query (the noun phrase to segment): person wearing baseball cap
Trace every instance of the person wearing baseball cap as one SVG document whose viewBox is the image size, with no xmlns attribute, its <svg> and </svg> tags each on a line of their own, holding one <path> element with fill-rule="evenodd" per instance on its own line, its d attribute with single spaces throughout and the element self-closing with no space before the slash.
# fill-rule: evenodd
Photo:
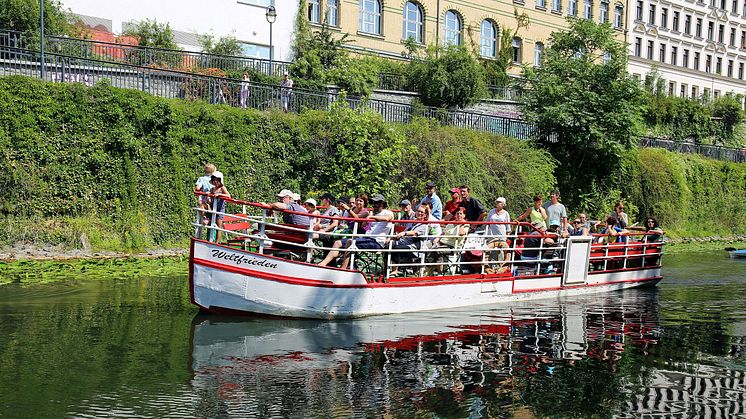
<svg viewBox="0 0 746 419">
<path fill-rule="evenodd" d="M 428 181 L 425 186 L 426 194 L 415 208 L 415 211 L 421 205 L 426 204 L 430 204 L 431 208 L 431 216 L 438 220 L 442 220 L 442 213 L 443 207 L 442 202 L 440 198 L 436 192 L 436 184 L 432 181 Z"/>
<path fill-rule="evenodd" d="M 443 220 L 447 221 L 452 219 L 455 215 L 455 211 L 461 206 L 461 196 L 460 189 L 456 187 L 449 189 L 449 192 L 452 198 L 444 205 L 443 212 Z"/>
<path fill-rule="evenodd" d="M 399 204 L 400 210 L 398 214 L 398 219 L 403 220 L 411 220 L 415 219 L 415 212 L 412 208 L 411 201 L 407 199 L 402 199 Z M 408 223 L 403 225 L 408 226 Z"/>
<path fill-rule="evenodd" d="M 393 223 L 391 221 L 395 218 L 394 213 L 386 208 L 387 204 L 385 198 L 380 194 L 376 194 L 368 199 L 373 208 L 373 213 L 366 217 L 373 220 L 369 225 L 370 227 L 363 237 L 355 238 L 355 244 L 358 249 L 382 249 L 385 244 Z M 346 239 L 342 240 L 337 240 L 332 247 L 336 249 L 329 252 L 325 258 L 318 265 L 325 266 L 332 262 L 339 254 L 337 249 L 350 247 L 353 239 Z M 341 269 L 346 269 L 349 265 L 351 252 L 346 252 L 341 265 Z M 358 217 L 355 213 L 351 211 L 352 217 Z"/>
<path fill-rule="evenodd" d="M 509 224 L 502 224 L 503 223 L 510 223 L 511 219 L 510 214 L 505 210 L 506 200 L 503 196 L 495 199 L 495 207 L 489 211 L 486 221 L 500 224 L 487 224 L 487 243 L 489 249 L 501 249 L 499 250 L 491 251 L 489 255 L 490 260 L 496 260 L 503 261 L 510 260 L 510 254 L 502 249 L 509 248 L 507 240 L 507 235 L 511 229 Z M 487 269 L 492 270 L 496 268 L 491 266 L 484 270 L 489 273 Z M 500 267 L 494 271 L 500 272 Z"/>
<path fill-rule="evenodd" d="M 307 210 L 293 199 L 294 193 L 286 189 L 282 189 L 277 195 L 278 201 L 270 204 L 271 208 L 275 210 L 283 211 L 283 218 L 283 222 L 287 224 L 294 224 L 304 226 L 309 226 L 310 221 L 308 215 L 297 214 L 285 212 L 287 210 L 300 213 L 307 213 Z"/>
</svg>

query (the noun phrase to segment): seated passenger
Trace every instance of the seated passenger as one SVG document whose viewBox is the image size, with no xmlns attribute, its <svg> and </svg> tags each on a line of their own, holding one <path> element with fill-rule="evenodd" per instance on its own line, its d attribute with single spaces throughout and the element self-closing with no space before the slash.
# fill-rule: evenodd
<svg viewBox="0 0 746 419">
<path fill-rule="evenodd" d="M 333 244 L 334 236 L 328 235 L 322 233 L 330 233 L 335 231 L 340 223 L 338 219 L 318 218 L 313 227 L 314 230 L 318 232 L 314 237 L 320 239 L 324 247 L 329 247 Z M 340 210 L 334 205 L 335 199 L 330 193 L 326 193 L 320 198 L 322 206 L 327 207 L 321 215 L 332 217 L 336 217 L 340 216 Z"/>
<path fill-rule="evenodd" d="M 584 227 L 582 222 L 579 218 L 575 218 L 569 227 L 568 232 L 570 236 L 585 236 L 589 235 L 588 228 Z"/>
<path fill-rule="evenodd" d="M 528 260 L 530 261 L 542 259 L 542 249 L 548 246 L 554 246 L 555 240 L 549 237 L 543 237 L 546 231 L 544 225 L 544 221 L 537 220 L 532 223 L 532 225 L 535 229 L 526 236 L 523 241 L 523 249 L 521 253 L 521 260 Z"/>
<path fill-rule="evenodd" d="M 645 231 L 647 234 L 645 240 L 648 242 L 658 242 L 665 233 L 660 227 L 657 219 L 652 217 L 648 217 L 645 222 Z"/>
<path fill-rule="evenodd" d="M 498 249 L 489 252 L 489 260 L 510 261 L 510 254 L 504 250 L 502 250 L 510 247 L 508 243 L 507 235 L 512 227 L 508 224 L 489 224 L 486 229 L 487 245 L 487 249 Z M 504 197 L 498 197 L 495 201 L 495 206 L 488 214 L 486 221 L 491 222 L 508 223 L 511 221 L 509 213 L 505 210 L 506 200 Z M 485 270 L 486 273 L 492 273 L 493 267 L 487 267 Z"/>
<path fill-rule="evenodd" d="M 617 221 L 617 225 L 622 229 L 626 229 L 628 225 L 628 215 L 624 211 L 624 203 L 620 201 L 615 204 L 614 210 L 609 215 L 609 217 L 614 217 Z"/>
<path fill-rule="evenodd" d="M 317 218 L 311 216 L 315 215 L 320 215 L 320 212 L 316 209 L 317 205 L 316 199 L 311 198 L 307 198 L 303 204 L 303 206 L 309 214 L 309 224 L 312 228 L 317 222 Z"/>
<path fill-rule="evenodd" d="M 439 263 L 443 263 L 445 257 L 452 263 L 458 262 L 459 254 L 456 250 L 461 249 L 470 229 L 470 224 L 447 224 L 443 226 L 443 234 L 433 239 L 432 247 L 439 251 L 428 253 L 430 261 L 436 261 Z M 466 209 L 463 207 L 459 207 L 454 210 L 452 221 L 462 223 L 466 221 Z M 443 265 L 438 265 L 438 272 L 443 273 Z"/>
<path fill-rule="evenodd" d="M 395 235 L 392 239 L 394 242 L 392 249 L 399 250 L 391 253 L 391 258 L 394 264 L 398 265 L 412 262 L 416 257 L 414 251 L 419 248 L 424 236 L 428 234 L 429 227 L 426 222 L 430 215 L 429 205 L 420 205 L 416 211 L 414 223 L 409 224 L 405 230 Z M 398 266 L 395 266 L 389 276 L 397 276 L 399 272 Z M 412 250 L 409 252 L 404 252 L 401 250 Z"/>
<path fill-rule="evenodd" d="M 400 210 L 397 219 L 400 220 L 414 220 L 416 215 L 412 208 L 411 202 L 407 199 L 403 199 L 399 204 Z M 404 227 L 411 225 L 408 223 L 406 224 L 397 224 Z"/>
<path fill-rule="evenodd" d="M 362 249 L 382 249 L 391 230 L 391 222 L 394 218 L 393 212 L 387 209 L 387 205 L 384 196 L 377 194 L 370 199 L 373 206 L 373 214 L 367 217 L 373 220 L 370 224 L 370 229 L 366 232 L 364 237 L 344 239 L 335 241 L 332 247 L 336 249 L 350 247 L 354 241 L 357 248 Z M 318 264 L 325 267 L 339 255 L 339 250 L 333 250 Z M 341 267 L 344 269 L 348 268 L 351 252 L 346 252 Z"/>
<path fill-rule="evenodd" d="M 605 236 L 599 239 L 599 243 L 625 243 L 627 240 L 624 234 L 629 232 L 628 231 L 618 226 L 618 220 L 613 217 L 608 217 L 606 221 L 606 227 L 600 233 Z"/>
<path fill-rule="evenodd" d="M 307 210 L 293 200 L 293 193 L 287 189 L 283 189 L 280 193 L 277 194 L 278 202 L 274 202 L 270 204 L 271 208 L 275 210 L 288 210 L 301 213 L 307 213 Z M 306 215 L 283 212 L 282 219 L 283 217 L 283 223 L 290 224 L 294 224 L 304 226 L 309 226 L 310 222 L 309 217 Z"/>
</svg>

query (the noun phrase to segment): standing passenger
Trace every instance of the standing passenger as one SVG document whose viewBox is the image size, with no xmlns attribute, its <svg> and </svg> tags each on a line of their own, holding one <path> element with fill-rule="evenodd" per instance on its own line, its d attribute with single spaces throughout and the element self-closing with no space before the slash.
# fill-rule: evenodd
<svg viewBox="0 0 746 419">
<path fill-rule="evenodd" d="M 449 191 L 451 195 L 451 200 L 447 202 L 444 206 L 443 213 L 443 220 L 447 221 L 452 219 L 457 208 L 459 208 L 461 203 L 461 194 L 459 188 L 453 188 Z"/>
<path fill-rule="evenodd" d="M 215 200 L 216 223 L 218 228 L 217 233 L 216 242 L 220 243 L 223 224 L 223 220 L 226 208 L 225 207 L 225 202 L 224 198 L 230 198 L 232 197 L 223 183 L 223 174 L 216 170 L 211 176 L 211 183 L 213 186 L 209 193 L 216 195 Z"/>
<path fill-rule="evenodd" d="M 547 213 L 542 205 L 543 199 L 540 195 L 536 195 L 533 199 L 534 205 L 526 209 L 525 212 L 516 218 L 516 221 L 521 221 L 527 219 L 533 225 L 541 225 L 541 229 L 546 229 L 546 223 L 548 219 Z"/>
<path fill-rule="evenodd" d="M 436 192 L 436 186 L 434 182 L 428 181 L 426 184 L 426 194 L 415 208 L 416 210 L 423 204 L 431 204 L 431 211 L 430 213 L 435 219 L 440 220 L 442 217 L 442 202 Z"/>
<path fill-rule="evenodd" d="M 544 209 L 546 210 L 547 216 L 549 220 L 556 220 L 560 221 L 560 231 L 567 230 L 567 212 L 566 208 L 563 204 L 559 202 L 560 193 L 555 190 L 550 193 L 550 202 L 544 205 Z"/>
<path fill-rule="evenodd" d="M 477 199 L 470 196 L 469 186 L 463 185 L 458 189 L 460 189 L 462 200 L 460 205 L 466 209 L 466 220 L 472 222 L 481 222 L 486 217 L 487 213 L 482 203 Z M 470 230 L 473 231 L 474 227 Z"/>
</svg>

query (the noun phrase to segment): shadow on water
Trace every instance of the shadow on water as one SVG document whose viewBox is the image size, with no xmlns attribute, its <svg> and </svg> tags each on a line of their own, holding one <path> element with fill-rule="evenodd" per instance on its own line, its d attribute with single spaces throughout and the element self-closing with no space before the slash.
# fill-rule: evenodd
<svg viewBox="0 0 746 419">
<path fill-rule="evenodd" d="M 0 287 L 0 417 L 110 416 L 249 417 L 497 417 L 516 416 L 587 417 L 693 416 L 730 417 L 746 414 L 746 280 L 742 264 L 717 257 L 686 256 L 668 258 L 664 282 L 658 287 L 587 296 L 517 303 L 498 307 L 396 315 L 344 321 L 284 320 L 195 314 L 188 302 L 188 288 L 184 277 L 70 283 L 32 287 Z"/>
</svg>

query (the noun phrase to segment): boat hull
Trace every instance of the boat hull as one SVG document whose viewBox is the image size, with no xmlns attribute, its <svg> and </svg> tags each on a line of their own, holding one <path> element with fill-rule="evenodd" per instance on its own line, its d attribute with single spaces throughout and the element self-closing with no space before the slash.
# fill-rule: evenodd
<svg viewBox="0 0 746 419">
<path fill-rule="evenodd" d="M 361 317 L 375 315 L 448 309 L 468 306 L 489 305 L 515 301 L 597 293 L 655 284 L 661 279 L 659 266 L 608 271 L 590 272 L 582 283 L 564 278 L 560 275 L 548 275 L 517 277 L 510 275 L 475 275 L 449 278 L 423 278 L 409 282 L 384 283 L 368 281 L 360 272 L 322 267 L 234 249 L 193 238 L 190 259 L 190 290 L 193 303 L 208 312 L 235 312 L 287 317 L 328 319 Z"/>
</svg>

